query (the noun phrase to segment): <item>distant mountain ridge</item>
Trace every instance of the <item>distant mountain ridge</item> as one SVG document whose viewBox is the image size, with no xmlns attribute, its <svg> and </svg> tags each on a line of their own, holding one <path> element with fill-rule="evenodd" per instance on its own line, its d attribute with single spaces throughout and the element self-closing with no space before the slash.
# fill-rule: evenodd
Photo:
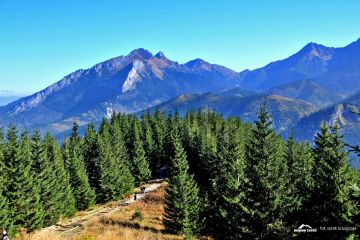
<svg viewBox="0 0 360 240">
<path fill-rule="evenodd" d="M 144 49 L 136 49 L 127 55 L 110 59 L 85 70 L 78 70 L 68 75 L 58 82 L 39 92 L 0 108 L 0 118 L 3 125 L 14 122 L 23 127 L 44 127 L 51 131 L 60 131 L 67 130 L 69 123 L 75 120 L 85 124 L 90 121 L 96 121 L 115 112 L 133 112 L 150 107 L 183 93 L 200 93 L 210 91 L 217 92 L 233 88 L 239 85 L 240 81 L 238 73 L 225 67 L 208 63 L 199 58 L 184 64 L 180 64 L 167 58 L 161 52 L 155 55 Z"/>
<path fill-rule="evenodd" d="M 280 95 L 289 98 L 300 99 L 308 102 L 318 107 L 318 108 L 322 108 L 331 105 L 340 101 L 344 99 L 344 96 L 328 89 L 312 80 L 299 80 L 301 81 L 296 81 L 277 86 L 265 92 L 272 95 Z"/>
<path fill-rule="evenodd" d="M 260 100 L 265 98 L 269 103 L 270 109 L 274 116 L 276 126 L 279 131 L 285 131 L 300 122 L 304 117 L 341 101 L 352 93 L 360 88 L 360 39 L 342 48 L 333 48 L 314 43 L 310 43 L 293 55 L 285 59 L 271 63 L 261 68 L 237 72 L 217 64 L 212 64 L 198 58 L 182 64 L 167 58 L 162 51 L 154 55 L 150 52 L 141 48 L 134 50 L 127 55 L 113 58 L 97 64 L 90 68 L 77 70 L 45 89 L 32 95 L 18 100 L 0 108 L 0 122 L 3 127 L 12 122 L 16 123 L 20 128 L 37 129 L 59 133 L 69 130 L 73 121 L 77 121 L 81 125 L 99 121 L 104 117 L 109 117 L 115 112 L 132 113 L 157 106 L 176 106 L 185 110 L 188 106 L 201 107 L 206 106 L 227 115 L 238 115 L 247 120 L 252 120 L 256 106 Z"/>
<path fill-rule="evenodd" d="M 190 110 L 199 110 L 214 111 L 222 114 L 226 117 L 235 116 L 240 116 L 244 121 L 253 122 L 257 117 L 258 110 L 261 103 L 266 102 L 270 113 L 273 117 L 275 127 L 279 132 L 283 132 L 295 126 L 298 121 L 305 116 L 309 115 L 317 110 L 317 107 L 309 103 L 299 99 L 292 99 L 276 95 L 269 95 L 255 94 L 242 96 L 237 95 L 237 91 L 231 91 L 217 94 L 213 93 L 197 94 L 184 94 L 156 106 L 150 110 L 153 111 L 158 108 L 167 113 L 173 113 L 178 110 L 181 115 Z"/>
<path fill-rule="evenodd" d="M 245 71 L 241 87 L 251 90 L 261 91 L 266 90 L 285 83 L 307 79 L 311 79 L 338 93 L 350 93 L 360 88 L 360 38 L 358 40 L 344 47 L 336 48 L 324 46 L 320 44 L 312 43 L 308 44 L 298 52 L 288 58 L 278 61 L 273 62 L 261 68 L 250 71 Z"/>
</svg>

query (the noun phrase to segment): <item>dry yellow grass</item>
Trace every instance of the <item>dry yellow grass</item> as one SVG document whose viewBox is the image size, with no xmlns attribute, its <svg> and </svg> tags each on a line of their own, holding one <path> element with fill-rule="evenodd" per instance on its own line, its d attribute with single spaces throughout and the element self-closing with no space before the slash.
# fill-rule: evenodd
<svg viewBox="0 0 360 240">
<path fill-rule="evenodd" d="M 163 184 L 161 188 L 147 195 L 141 200 L 106 216 L 95 220 L 86 225 L 84 230 L 78 235 L 67 239 L 76 240 L 118 240 L 122 239 L 131 240 L 161 240 L 182 239 L 182 237 L 165 234 L 163 233 L 164 227 L 162 223 L 162 216 L 164 209 L 163 203 L 164 201 L 164 192 L 165 184 Z M 142 212 L 143 219 L 141 220 L 132 218 L 136 210 Z"/>
<path fill-rule="evenodd" d="M 162 221 L 162 217 L 164 210 L 164 190 L 167 183 L 163 183 L 161 187 L 155 191 L 146 195 L 144 198 L 139 201 L 101 218 L 95 219 L 86 224 L 83 230 L 72 235 L 62 236 L 56 239 L 63 240 L 143 240 L 179 240 L 183 237 L 163 233 L 164 227 Z M 57 237 L 49 232 L 42 231 L 35 234 L 24 234 L 16 240 L 47 240 L 54 239 Z M 137 210 L 141 212 L 143 220 L 133 219 L 133 215 Z M 76 216 L 82 216 L 85 212 L 79 212 Z M 110 206 L 115 203 L 110 202 L 105 206 Z"/>
</svg>

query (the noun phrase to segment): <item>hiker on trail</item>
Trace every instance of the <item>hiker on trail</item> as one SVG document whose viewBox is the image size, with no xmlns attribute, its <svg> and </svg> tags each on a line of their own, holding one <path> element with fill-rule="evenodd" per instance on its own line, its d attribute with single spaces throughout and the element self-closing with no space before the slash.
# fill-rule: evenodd
<svg viewBox="0 0 360 240">
<path fill-rule="evenodd" d="M 134 197 L 134 201 L 138 200 L 137 199 L 137 194 L 135 192 Z"/>
<path fill-rule="evenodd" d="M 7 235 L 7 231 L 4 229 L 3 228 L 2 240 L 9 240 L 9 237 Z"/>
<path fill-rule="evenodd" d="M 145 187 L 143 187 L 145 186 L 141 187 L 141 193 L 145 193 Z"/>
</svg>

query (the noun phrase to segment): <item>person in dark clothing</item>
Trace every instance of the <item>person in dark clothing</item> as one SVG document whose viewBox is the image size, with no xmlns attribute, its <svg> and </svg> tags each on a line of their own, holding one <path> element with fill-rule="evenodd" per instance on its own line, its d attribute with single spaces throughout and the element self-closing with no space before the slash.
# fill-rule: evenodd
<svg viewBox="0 0 360 240">
<path fill-rule="evenodd" d="M 137 194 L 135 192 L 134 197 L 134 201 L 138 200 L 137 199 Z"/>
</svg>

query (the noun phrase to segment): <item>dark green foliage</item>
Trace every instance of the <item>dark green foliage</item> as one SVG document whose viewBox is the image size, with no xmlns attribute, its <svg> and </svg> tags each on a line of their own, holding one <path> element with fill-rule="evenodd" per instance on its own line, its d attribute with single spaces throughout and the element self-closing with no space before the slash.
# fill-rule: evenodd
<svg viewBox="0 0 360 240">
<path fill-rule="evenodd" d="M 309 223 L 320 226 L 353 226 L 353 222 L 352 218 L 356 210 L 357 205 L 350 200 L 352 191 L 350 187 L 352 182 L 350 168 L 342 139 L 337 125 L 330 127 L 323 123 L 320 133 L 316 134 L 314 152 L 314 169 L 313 173 L 314 187 L 311 193 L 310 201 L 312 205 L 309 211 Z M 339 231 L 335 232 L 325 232 L 322 237 L 326 237 L 329 239 L 343 239 L 352 232 L 346 231 Z"/>
<path fill-rule="evenodd" d="M 52 192 L 55 192 L 54 197 L 53 195 L 55 205 L 52 207 L 54 212 L 51 218 L 53 224 L 56 222 L 59 216 L 64 216 L 66 217 L 71 216 L 76 212 L 75 204 L 75 200 L 73 195 L 72 188 L 70 182 L 70 178 L 65 168 L 63 158 L 62 160 L 61 150 L 55 139 L 49 134 L 46 134 L 43 143 L 46 154 L 47 160 L 52 166 L 52 175 L 54 178 L 56 184 L 52 187 Z"/>
<path fill-rule="evenodd" d="M 52 138 L 48 133 L 42 142 L 41 141 L 40 133 L 36 131 L 32 138 L 32 146 L 33 170 L 35 174 L 36 178 L 36 183 L 39 187 L 40 191 L 40 197 L 42 205 L 44 212 L 44 225 L 49 226 L 56 223 L 61 215 L 62 211 L 60 206 L 63 200 L 58 189 L 59 185 L 58 184 L 59 181 L 54 162 L 54 155 L 52 149 Z"/>
<path fill-rule="evenodd" d="M 120 128 L 120 120 L 118 116 L 112 119 L 111 132 L 110 130 L 111 137 L 110 137 L 113 148 L 115 162 L 116 166 L 116 170 L 118 177 L 116 177 L 116 199 L 132 191 L 134 187 L 134 178 L 130 171 L 130 168 L 128 162 L 128 155 L 123 136 L 122 132 Z"/>
<path fill-rule="evenodd" d="M 220 132 L 218 143 L 217 165 L 216 165 L 218 174 L 213 180 L 213 190 L 216 195 L 215 200 L 216 204 L 214 220 L 216 227 L 214 230 L 214 234 L 217 238 L 232 239 L 241 239 L 248 230 L 245 221 L 246 217 L 250 217 L 250 213 L 244 205 L 245 201 L 245 185 L 246 181 L 245 174 L 245 154 L 244 143 L 241 139 L 239 130 L 233 128 L 230 124 L 226 125 L 224 124 Z"/>
<path fill-rule="evenodd" d="M 65 161 L 69 174 L 75 201 L 76 208 L 79 210 L 84 210 L 88 208 L 94 204 L 96 196 L 94 190 L 90 187 L 89 180 L 87 175 L 84 161 L 81 150 L 82 145 L 80 136 L 78 134 L 78 124 L 74 123 L 70 140 L 65 140 L 63 148 L 63 153 Z"/>
<path fill-rule="evenodd" d="M 85 131 L 85 133 L 83 145 L 83 153 L 90 186 L 94 189 L 97 194 L 100 192 L 100 187 L 99 183 L 100 175 L 100 148 L 98 140 L 98 136 L 93 123 L 90 123 L 87 127 Z"/>
<path fill-rule="evenodd" d="M 273 124 L 265 105 L 261 105 L 257 121 L 255 123 L 255 128 L 253 129 L 251 138 L 248 142 L 246 148 L 246 158 L 247 162 L 246 171 L 246 177 L 248 181 L 246 189 L 246 199 L 247 201 L 245 205 L 246 211 L 250 213 L 250 217 L 246 221 L 249 229 L 248 236 L 252 238 L 275 238 L 275 236 L 283 234 L 285 230 L 283 223 L 283 217 L 286 210 L 283 206 L 287 204 L 286 199 L 287 195 L 286 186 L 286 174 L 287 170 L 282 155 L 280 142 L 273 128 Z"/>
<path fill-rule="evenodd" d="M 155 143 L 153 137 L 153 131 L 151 125 L 151 116 L 149 112 L 145 113 L 142 113 L 141 118 L 141 123 L 140 121 L 141 127 L 141 132 L 140 136 L 142 140 L 145 153 L 149 163 L 154 163 L 155 161 L 154 157 L 155 151 Z M 152 174 L 156 171 L 156 167 L 152 166 L 150 166 L 151 170 L 152 170 Z"/>
<path fill-rule="evenodd" d="M 143 215 L 141 211 L 141 209 L 136 209 L 132 217 L 132 220 L 137 220 L 142 221 L 143 219 Z"/>
<path fill-rule="evenodd" d="M 287 178 L 285 179 L 287 183 L 287 194 L 288 206 L 286 210 L 287 211 L 285 220 L 289 226 L 290 224 L 292 229 L 296 228 L 301 225 L 304 220 L 298 217 L 302 214 L 304 208 L 305 208 L 310 204 L 309 199 L 313 184 L 312 174 L 313 168 L 313 159 L 311 146 L 307 143 L 299 143 L 294 141 L 294 135 L 292 134 L 289 138 L 286 143 L 285 154 L 285 159 L 287 163 Z"/>
<path fill-rule="evenodd" d="M 0 225 L 7 229 L 12 229 L 12 220 L 10 216 L 9 218 L 10 208 L 9 210 L 8 200 L 5 195 L 6 194 L 8 175 L 7 170 L 5 165 L 4 152 L 4 136 L 3 129 L 0 129 Z"/>
<path fill-rule="evenodd" d="M 144 149 L 143 143 L 140 137 L 139 123 L 138 123 L 137 119 L 134 119 L 132 125 L 132 132 L 129 145 L 129 158 L 130 164 L 129 164 L 132 174 L 135 178 L 136 183 L 139 184 L 147 181 L 150 179 L 151 173 L 148 160 Z"/>
<path fill-rule="evenodd" d="M 38 186 L 34 182 L 34 175 L 31 168 L 32 164 L 30 139 L 27 132 L 24 132 L 21 136 L 20 142 L 18 141 L 15 126 L 11 126 L 8 131 L 7 136 L 7 142 L 5 148 L 4 155 L 7 171 L 8 180 L 7 182 L 6 195 L 9 200 L 9 204 L 10 212 L 9 216 L 12 220 L 15 229 L 18 230 L 23 227 L 32 230 L 37 229 L 43 226 L 43 212 L 41 204 Z"/>
<path fill-rule="evenodd" d="M 20 201 L 24 204 L 26 211 L 26 215 L 21 220 L 24 222 L 18 225 L 23 227 L 30 231 L 41 228 L 42 226 L 46 224 L 46 216 L 44 207 L 43 202 L 41 198 L 41 189 L 36 178 L 37 173 L 32 169 L 33 161 L 31 140 L 27 132 L 25 132 L 21 135 L 20 144 L 20 155 L 19 153 L 20 159 L 19 165 L 24 165 L 23 173 L 24 175 L 23 183 L 22 198 Z M 18 172 L 20 167 L 18 165 Z M 16 215 L 19 217 L 19 214 Z"/>
<path fill-rule="evenodd" d="M 151 123 L 153 131 L 154 143 L 155 147 L 154 154 L 155 163 L 153 163 L 153 169 L 158 169 L 162 167 L 166 164 L 168 157 L 165 152 L 165 142 L 166 132 L 165 117 L 163 113 L 162 113 L 158 108 L 153 116 L 152 115 Z"/>
<path fill-rule="evenodd" d="M 88 124 L 83 138 L 78 133 L 78 127 L 75 123 L 70 139 L 65 139 L 61 149 L 51 134 L 46 134 L 42 140 L 39 132 L 35 132 L 30 140 L 26 131 L 19 138 L 15 127 L 10 125 L 5 142 L 0 131 L 0 224 L 11 233 L 22 227 L 29 231 L 55 223 L 63 216 L 72 216 L 77 209 L 85 210 L 97 201 L 101 203 L 118 199 L 133 191 L 134 185 L 149 180 L 151 175 L 155 178 L 168 176 L 169 182 L 166 192 L 164 223 L 168 232 L 182 234 L 187 240 L 197 235 L 211 236 L 216 239 L 339 239 L 355 239 L 360 237 L 351 231 L 319 232 L 310 236 L 294 232 L 302 223 L 313 227 L 328 226 L 360 227 L 360 171 L 349 166 L 348 159 L 338 127 L 324 125 L 316 137 L 315 144 L 296 142 L 294 134 L 285 141 L 275 133 L 270 117 L 264 104 L 254 125 L 244 123 L 238 118 L 224 118 L 218 114 L 206 111 L 190 112 L 181 117 L 178 113 L 166 115 L 158 110 L 154 113 L 143 113 L 139 119 L 136 115 L 113 114 L 110 121 L 104 118 L 97 132 L 95 124 Z M 133 218 L 141 220 L 141 213 L 137 211 Z"/>
<path fill-rule="evenodd" d="M 186 159 L 186 155 L 180 141 L 179 136 L 173 136 L 174 154 L 171 159 L 171 170 L 168 187 L 166 191 L 164 223 L 166 230 L 171 233 L 180 234 L 184 235 L 186 239 L 191 239 L 191 237 L 199 231 L 199 224 L 200 202 L 198 195 L 199 190 L 194 180 L 192 175 L 189 175 L 188 163 Z"/>
<path fill-rule="evenodd" d="M 126 162 L 127 160 L 126 148 L 125 148 L 122 135 L 120 131 L 118 120 L 114 120 L 111 127 L 108 121 L 104 119 L 101 125 L 98 141 L 99 141 L 99 149 L 100 153 L 99 158 L 99 184 L 98 201 L 103 202 L 115 199 L 118 199 L 132 190 L 134 181 Z"/>
</svg>

